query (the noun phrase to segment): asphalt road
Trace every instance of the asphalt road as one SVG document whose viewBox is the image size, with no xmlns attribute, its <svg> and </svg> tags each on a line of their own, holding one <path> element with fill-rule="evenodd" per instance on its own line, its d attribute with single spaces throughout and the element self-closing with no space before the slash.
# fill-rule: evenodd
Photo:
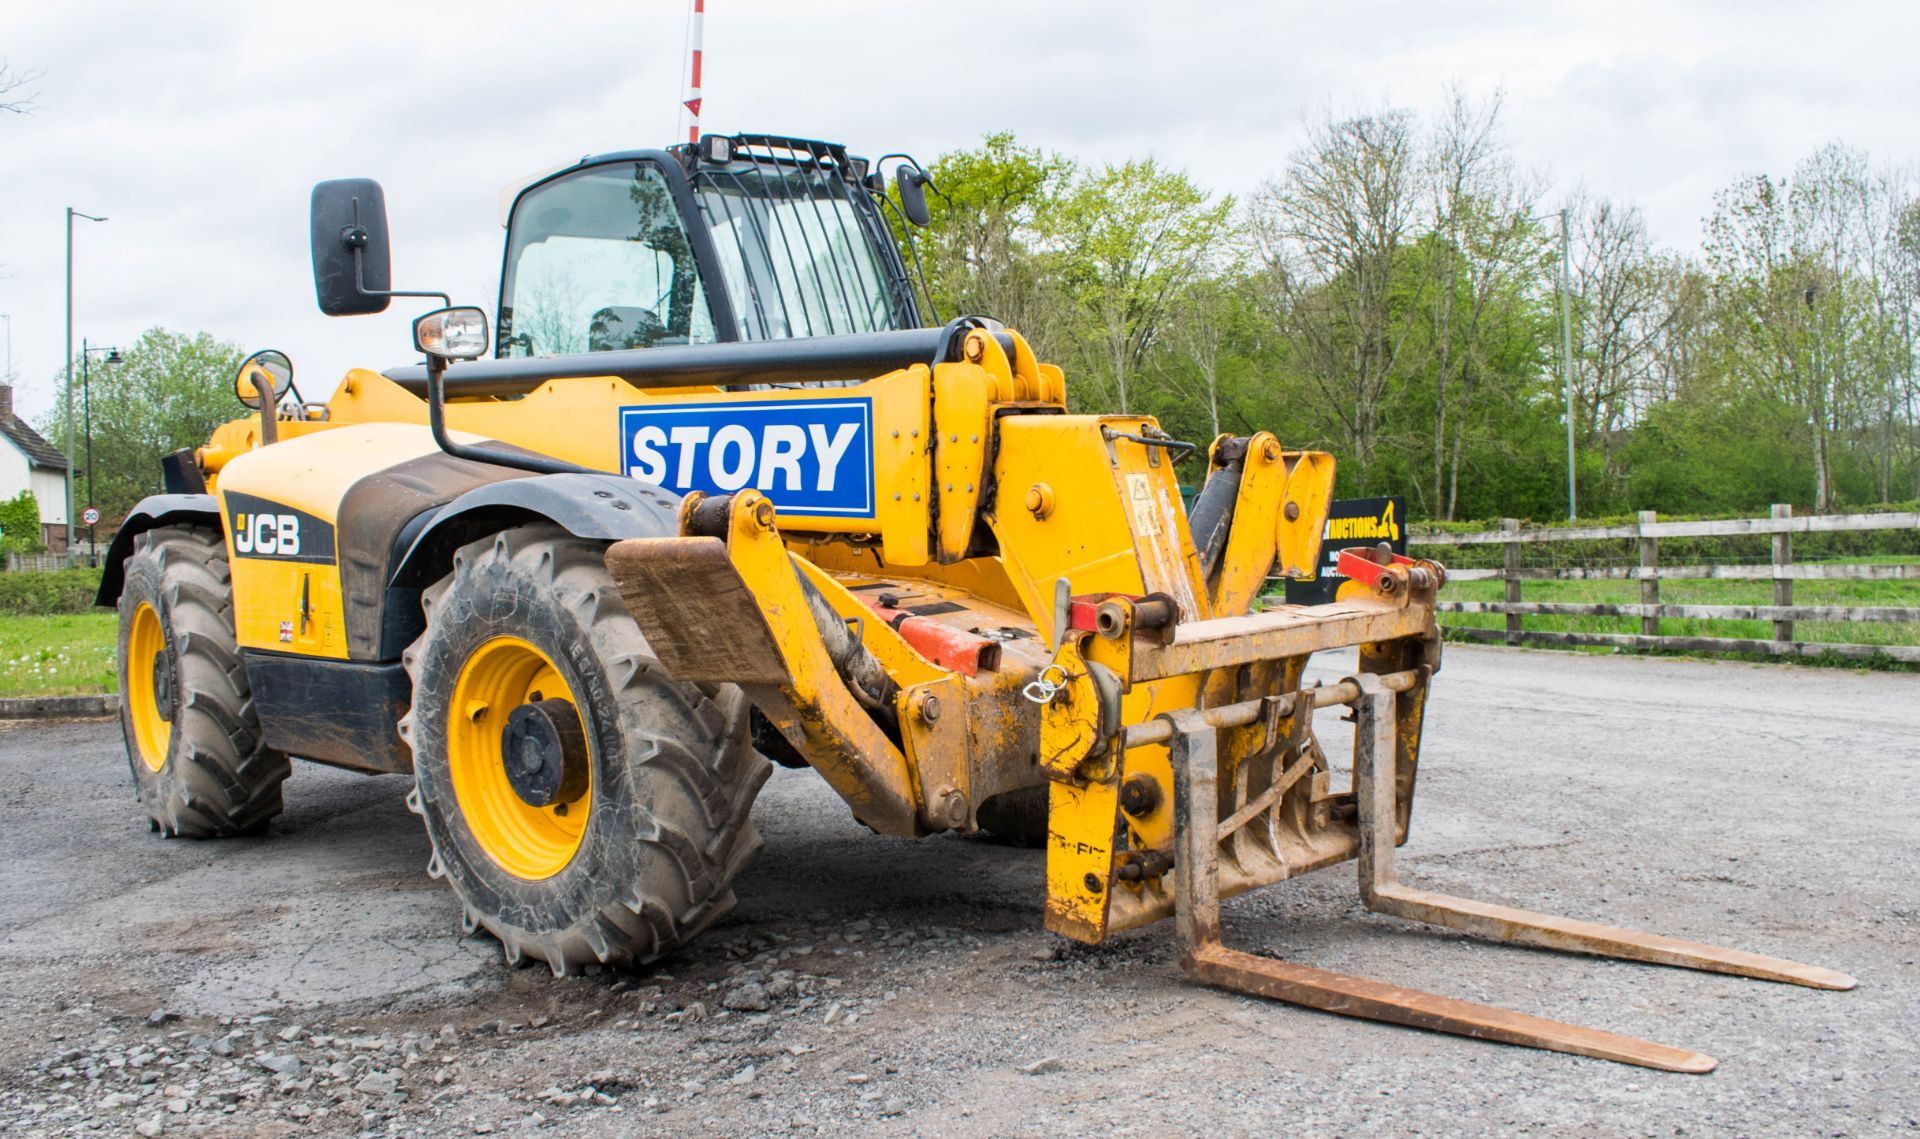
<svg viewBox="0 0 1920 1139">
<path fill-rule="evenodd" d="M 115 724 L 0 725 L 0 1132 L 27 1134 L 555 1134 L 1231 1134 L 1873 1135 L 1920 1132 L 1920 682 L 1915 676 L 1452 646 L 1435 690 L 1405 878 L 1440 890 L 1795 958 L 1852 972 L 1861 987 L 1842 994 L 1482 943 L 1363 912 L 1349 866 L 1309 875 L 1227 904 L 1228 941 L 1324 967 L 1695 1048 L 1722 1059 L 1711 1076 L 1673 1075 L 1343 1019 L 1190 986 L 1178 973 L 1170 928 L 1143 930 L 1088 951 L 1041 932 L 1039 855 L 973 839 L 887 840 L 865 833 L 811 773 L 778 771 L 756 809 L 768 848 L 739 884 L 739 909 L 693 948 L 651 973 L 557 981 L 543 968 L 510 970 L 490 940 L 461 937 L 454 898 L 425 874 L 426 840 L 402 802 L 406 781 L 297 766 L 285 814 L 264 838 L 201 844 L 149 835 L 134 803 Z"/>
</svg>

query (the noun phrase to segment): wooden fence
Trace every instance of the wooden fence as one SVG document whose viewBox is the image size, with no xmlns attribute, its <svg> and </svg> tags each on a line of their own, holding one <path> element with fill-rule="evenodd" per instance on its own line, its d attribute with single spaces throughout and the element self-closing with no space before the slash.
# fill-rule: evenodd
<svg viewBox="0 0 1920 1139">
<path fill-rule="evenodd" d="M 1794 622 L 1920 622 L 1920 608 L 1876 606 L 1796 606 L 1792 600 L 1795 580 L 1920 581 L 1920 563 L 1872 564 L 1794 563 L 1792 554 L 1793 534 L 1847 531 L 1920 529 L 1920 512 L 1794 516 L 1789 506 L 1776 505 L 1768 518 L 1660 523 L 1653 512 L 1641 512 L 1637 524 L 1521 530 L 1518 520 L 1507 519 L 1500 530 L 1459 534 L 1415 533 L 1409 536 L 1416 545 L 1501 545 L 1505 552 L 1501 568 L 1448 568 L 1449 582 L 1498 579 L 1505 583 L 1504 601 L 1439 601 L 1441 613 L 1505 614 L 1505 629 L 1446 625 L 1451 634 L 1469 639 L 1518 644 L 1527 642 L 1797 656 L 1879 657 L 1920 664 L 1920 645 L 1891 645 L 1795 640 Z M 1760 564 L 1660 565 L 1659 544 L 1661 538 L 1746 536 L 1771 535 L 1771 560 Z M 1637 543 L 1638 565 L 1556 567 L 1522 566 L 1522 551 L 1528 544 L 1629 538 Z M 1772 582 L 1772 605 L 1679 605 L 1660 602 L 1660 581 L 1678 579 L 1728 579 Z M 1531 580 L 1610 580 L 1639 580 L 1639 604 L 1530 602 L 1522 600 L 1523 582 Z M 1661 635 L 1662 619 L 1772 621 L 1771 639 Z M 1639 634 L 1532 630 L 1523 627 L 1527 616 L 1562 616 L 1639 618 Z"/>
</svg>

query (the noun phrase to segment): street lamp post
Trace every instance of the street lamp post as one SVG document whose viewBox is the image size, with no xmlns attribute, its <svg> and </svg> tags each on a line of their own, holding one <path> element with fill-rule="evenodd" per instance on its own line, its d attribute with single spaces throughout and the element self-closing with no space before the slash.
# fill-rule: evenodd
<svg viewBox="0 0 1920 1139">
<path fill-rule="evenodd" d="M 85 517 L 88 533 L 89 567 L 98 566 L 95 533 L 96 519 L 94 497 L 94 461 L 91 448 L 90 386 L 88 365 L 91 353 L 106 352 L 104 362 L 109 365 L 119 364 L 123 360 L 116 348 L 89 348 L 83 337 L 81 358 L 82 368 L 82 399 L 85 446 L 87 512 Z M 70 539 L 69 550 L 73 547 Z"/>
<path fill-rule="evenodd" d="M 81 213 L 70 206 L 66 208 L 66 344 L 65 371 L 65 417 L 67 552 L 67 560 L 71 565 L 73 548 L 77 538 L 77 528 L 75 523 L 74 466 L 74 443 L 71 429 L 74 407 L 73 394 L 73 222 L 76 217 L 95 222 L 105 222 L 108 218 Z"/>
</svg>

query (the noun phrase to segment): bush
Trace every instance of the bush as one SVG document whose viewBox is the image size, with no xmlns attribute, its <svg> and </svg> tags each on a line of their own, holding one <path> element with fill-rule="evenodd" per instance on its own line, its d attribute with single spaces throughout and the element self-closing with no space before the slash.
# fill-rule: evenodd
<svg viewBox="0 0 1920 1139">
<path fill-rule="evenodd" d="M 34 553 L 41 548 L 41 519 L 37 501 L 31 490 L 23 490 L 13 498 L 0 503 L 0 551 L 18 553 Z"/>
<path fill-rule="evenodd" d="M 92 612 L 94 599 L 101 580 L 101 569 L 83 568 L 41 572 L 0 572 L 0 613 L 32 615 Z"/>
</svg>

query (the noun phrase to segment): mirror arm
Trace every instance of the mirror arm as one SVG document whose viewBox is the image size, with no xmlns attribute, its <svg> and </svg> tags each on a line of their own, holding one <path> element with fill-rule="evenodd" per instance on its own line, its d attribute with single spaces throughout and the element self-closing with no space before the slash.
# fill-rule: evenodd
<svg viewBox="0 0 1920 1139">
<path fill-rule="evenodd" d="M 263 385 L 261 378 L 264 373 L 264 369 L 255 368 L 249 376 L 261 405 L 259 411 L 261 422 L 261 446 L 268 446 L 277 443 L 277 423 L 278 399 L 274 393 L 272 380 Z"/>
<path fill-rule="evenodd" d="M 418 298 L 438 298 L 444 307 L 452 307 L 451 297 L 443 292 L 429 291 L 372 290 L 365 287 L 363 268 L 363 252 L 366 241 L 365 230 L 356 224 L 343 231 L 341 239 L 343 244 L 353 251 L 356 290 L 363 296 Z"/>
<path fill-rule="evenodd" d="M 470 461 L 505 466 L 543 474 L 582 473 L 602 473 L 589 468 L 547 456 L 532 454 L 521 454 L 457 442 L 450 437 L 445 424 L 444 407 L 444 375 L 449 362 L 444 358 L 429 354 L 427 358 L 427 385 L 429 424 L 433 439 L 442 451 L 454 457 Z"/>
</svg>

